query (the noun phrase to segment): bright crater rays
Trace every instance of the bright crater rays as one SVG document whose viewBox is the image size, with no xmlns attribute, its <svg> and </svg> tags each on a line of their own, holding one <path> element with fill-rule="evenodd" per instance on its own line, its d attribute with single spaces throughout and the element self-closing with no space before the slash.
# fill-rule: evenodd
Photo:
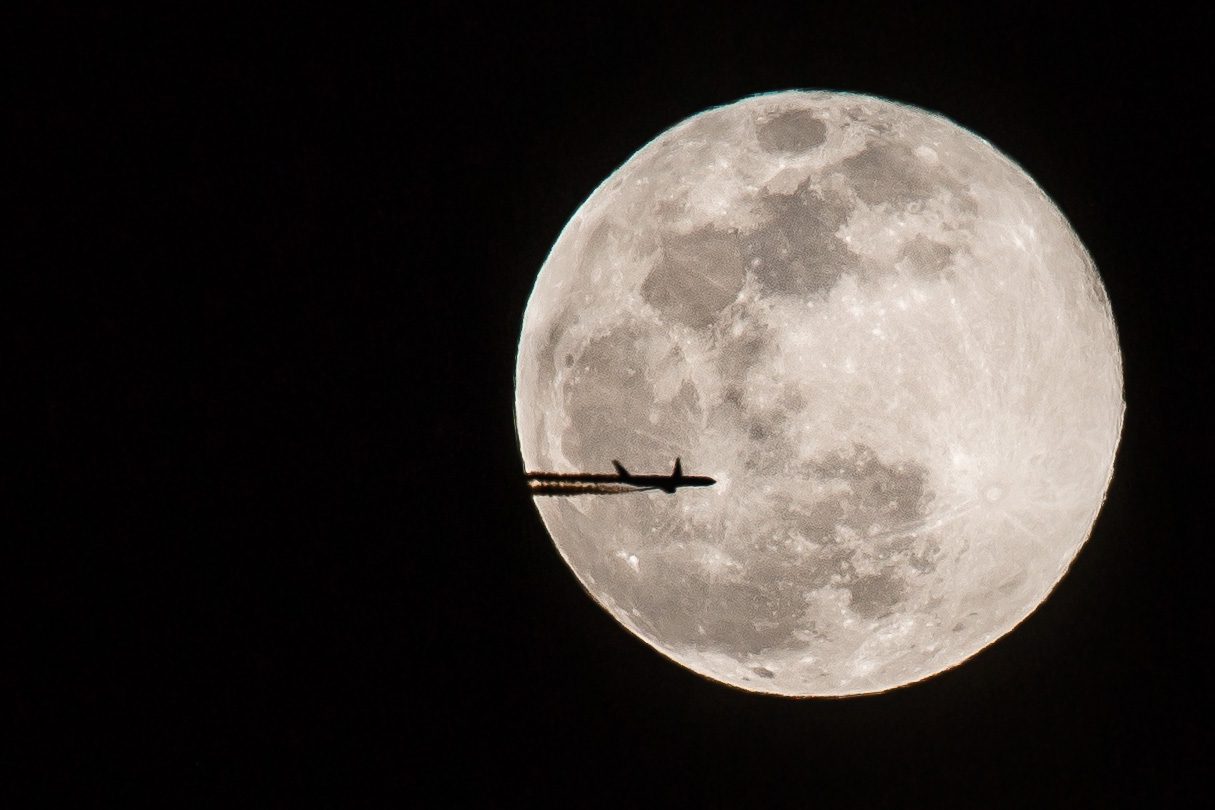
<svg viewBox="0 0 1215 810">
<path fill-rule="evenodd" d="M 598 471 L 618 458 L 632 470 L 664 472 L 679 455 L 688 473 L 716 477 L 713 488 L 666 493 L 536 499 L 557 548 L 590 594 L 627 628 L 665 655 L 699 673 L 747 689 L 794 695 L 841 695 L 885 690 L 955 666 L 1013 628 L 1049 594 L 1087 538 L 1109 482 L 1123 414 L 1120 353 L 1109 306 L 1093 264 L 1062 215 L 1023 171 L 981 139 L 939 116 L 872 97 L 829 92 L 788 92 L 755 97 L 697 115 L 656 138 L 613 174 L 573 216 L 541 270 L 526 312 L 518 357 L 516 418 L 524 463 L 529 470 Z"/>
</svg>

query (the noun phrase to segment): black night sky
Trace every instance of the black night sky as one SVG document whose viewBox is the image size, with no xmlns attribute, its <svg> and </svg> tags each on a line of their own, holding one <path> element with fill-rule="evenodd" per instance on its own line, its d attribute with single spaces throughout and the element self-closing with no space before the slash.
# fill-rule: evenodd
<svg viewBox="0 0 1215 810">
<path fill-rule="evenodd" d="M 1215 628 L 1209 581 L 1212 350 L 1210 260 L 1209 66 L 1199 24 L 1155 4 L 1136 16 L 1084 15 L 1033 2 L 999 14 L 969 6 L 771 5 L 669 2 L 644 10 L 460 4 L 382 16 L 302 3 L 273 16 L 225 15 L 186 3 L 162 3 L 152 13 L 58 1 L 13 15 L 3 34 L 9 65 L 9 283 L 6 324 L 20 418 L 10 421 L 16 507 L 7 538 L 3 724 L 21 752 L 6 762 L 12 807 L 72 796 L 96 804 L 155 797 L 159 806 L 764 806 L 1167 806 L 1210 799 L 1209 651 Z M 585 595 L 552 546 L 526 491 L 513 426 L 513 357 L 530 285 L 562 226 L 593 189 L 635 150 L 687 115 L 758 92 L 801 87 L 869 92 L 943 113 L 1019 161 L 1062 209 L 1096 261 L 1111 297 L 1124 353 L 1128 410 L 1114 481 L 1094 534 L 1053 596 L 1015 631 L 963 666 L 909 688 L 865 698 L 796 701 L 741 693 L 683 671 L 631 636 Z"/>
</svg>

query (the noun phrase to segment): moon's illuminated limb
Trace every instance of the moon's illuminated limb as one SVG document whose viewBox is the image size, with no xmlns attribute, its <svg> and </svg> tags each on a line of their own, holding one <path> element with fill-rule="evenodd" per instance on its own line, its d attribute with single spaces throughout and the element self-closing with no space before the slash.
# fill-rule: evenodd
<svg viewBox="0 0 1215 810">
<path fill-rule="evenodd" d="M 1090 259 L 1063 217 L 1027 175 L 983 140 L 936 115 L 871 97 L 833 93 L 783 93 L 756 97 L 695 116 L 658 137 L 613 174 L 573 216 L 542 269 L 527 308 L 518 360 L 517 425 L 527 469 L 594 470 L 613 457 L 640 468 L 660 468 L 676 456 L 719 483 L 708 490 L 611 498 L 537 499 L 556 546 L 592 596 L 641 638 L 686 667 L 743 688 L 798 695 L 878 692 L 954 666 L 1012 628 L 1045 598 L 1090 532 L 1110 477 L 1123 412 L 1120 356 L 1108 302 Z"/>
</svg>

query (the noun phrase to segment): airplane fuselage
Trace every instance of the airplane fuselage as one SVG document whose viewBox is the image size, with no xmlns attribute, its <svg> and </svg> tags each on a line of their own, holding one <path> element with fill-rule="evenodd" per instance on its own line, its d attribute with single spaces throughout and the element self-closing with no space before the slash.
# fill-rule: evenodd
<svg viewBox="0 0 1215 810">
<path fill-rule="evenodd" d="M 640 491 L 656 489 L 672 495 L 681 487 L 706 487 L 716 483 L 715 479 L 707 476 L 689 476 L 682 474 L 681 460 L 677 458 L 673 472 L 669 475 L 634 475 L 614 460 L 615 474 L 595 473 L 567 473 L 529 472 L 526 476 L 535 494 L 596 494 L 594 486 L 601 484 L 622 485 Z M 622 490 L 612 488 L 611 492 L 617 492 Z"/>
</svg>

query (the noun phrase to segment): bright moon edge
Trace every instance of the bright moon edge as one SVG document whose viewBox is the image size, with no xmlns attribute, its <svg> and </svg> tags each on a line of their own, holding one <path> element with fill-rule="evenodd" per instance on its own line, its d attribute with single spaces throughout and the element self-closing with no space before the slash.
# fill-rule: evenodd
<svg viewBox="0 0 1215 810">
<path fill-rule="evenodd" d="M 1121 359 L 1109 304 L 1092 261 L 1062 215 L 1024 172 L 985 141 L 937 115 L 872 97 L 828 92 L 789 92 L 754 97 L 692 117 L 652 141 L 606 180 L 570 220 L 540 272 L 525 315 L 517 366 L 516 426 L 527 469 L 596 470 L 613 457 L 640 468 L 660 468 L 676 456 L 720 482 L 709 491 L 610 498 L 538 499 L 537 506 L 556 546 L 589 594 L 630 631 L 671 659 L 709 678 L 749 691 L 796 696 L 842 696 L 882 692 L 951 669 L 1012 629 L 1048 596 L 1087 539 L 1109 483 L 1123 417 Z"/>
</svg>

